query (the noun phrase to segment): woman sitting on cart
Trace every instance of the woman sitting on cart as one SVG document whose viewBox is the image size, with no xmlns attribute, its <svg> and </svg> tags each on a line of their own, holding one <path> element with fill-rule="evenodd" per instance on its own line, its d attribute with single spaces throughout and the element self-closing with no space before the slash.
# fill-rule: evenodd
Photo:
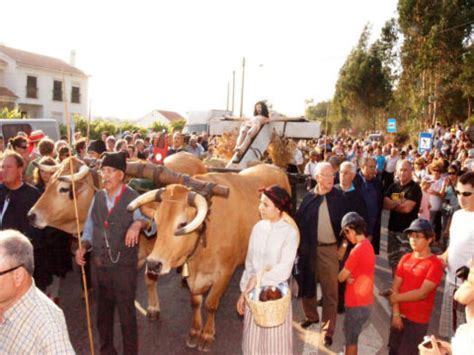
<svg viewBox="0 0 474 355">
<path fill-rule="evenodd" d="M 260 101 L 255 104 L 253 117 L 246 119 L 241 125 L 239 134 L 234 151 L 241 155 L 247 148 L 249 146 L 252 139 L 259 131 L 262 126 L 270 120 L 268 108 L 264 101 Z"/>
</svg>

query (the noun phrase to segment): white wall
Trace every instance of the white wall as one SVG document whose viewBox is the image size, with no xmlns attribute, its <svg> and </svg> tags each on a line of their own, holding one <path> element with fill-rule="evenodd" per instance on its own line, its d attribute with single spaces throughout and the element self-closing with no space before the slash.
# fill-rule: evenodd
<svg viewBox="0 0 474 355">
<path fill-rule="evenodd" d="M 54 118 L 63 124 L 65 120 L 64 111 L 64 101 L 53 101 L 53 86 L 54 80 L 65 81 L 65 87 L 68 104 L 68 110 L 71 116 L 77 114 L 87 117 L 88 113 L 88 78 L 76 75 L 68 74 L 63 75 L 59 72 L 52 71 L 45 69 L 31 67 L 24 65 L 17 65 L 15 61 L 11 60 L 0 53 L 0 57 L 8 62 L 4 77 L 4 86 L 14 92 L 18 97 L 16 104 L 17 106 L 22 104 L 41 105 L 43 118 Z M 26 98 L 26 90 L 27 76 L 35 76 L 37 79 L 37 98 Z M 71 103 L 71 86 L 80 86 L 80 103 Z"/>
<path fill-rule="evenodd" d="M 159 110 L 155 110 L 150 113 L 139 119 L 135 122 L 139 127 L 148 128 L 155 122 L 158 121 L 162 124 L 166 125 L 169 124 L 169 120 L 157 111 Z"/>
</svg>

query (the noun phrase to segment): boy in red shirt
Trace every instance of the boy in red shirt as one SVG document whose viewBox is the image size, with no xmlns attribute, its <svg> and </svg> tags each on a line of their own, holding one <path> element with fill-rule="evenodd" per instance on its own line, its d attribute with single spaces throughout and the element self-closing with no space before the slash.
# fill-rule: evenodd
<svg viewBox="0 0 474 355">
<path fill-rule="evenodd" d="M 393 310 L 389 341 L 390 355 L 401 354 L 405 355 L 418 354 L 418 344 L 422 342 L 427 331 L 436 293 L 437 288 L 442 278 L 444 266 L 438 258 L 431 253 L 430 245 L 434 237 L 434 232 L 430 222 L 424 219 L 417 219 L 404 231 L 408 236 L 413 253 L 404 254 L 397 267 L 392 287 L 392 293 L 389 298 Z"/>
<path fill-rule="evenodd" d="M 349 212 L 343 218 L 341 222 L 341 231 L 345 234 L 345 238 L 355 246 L 351 251 L 348 258 L 345 263 L 344 267 L 338 275 L 339 282 L 347 282 L 345 294 L 345 301 L 346 313 L 344 321 L 345 349 L 345 354 L 357 354 L 358 348 L 357 349 L 358 338 L 362 330 L 363 325 L 366 323 L 370 315 L 370 307 L 374 301 L 373 290 L 374 286 L 375 256 L 374 250 L 371 243 L 366 237 L 366 233 L 367 225 L 363 218 L 355 212 Z"/>
</svg>

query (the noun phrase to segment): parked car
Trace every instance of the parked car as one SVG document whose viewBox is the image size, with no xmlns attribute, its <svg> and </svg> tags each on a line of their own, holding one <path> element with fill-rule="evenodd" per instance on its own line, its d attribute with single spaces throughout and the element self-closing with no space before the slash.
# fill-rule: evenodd
<svg viewBox="0 0 474 355">
<path fill-rule="evenodd" d="M 379 133 L 372 133 L 374 134 L 370 134 L 367 139 L 367 143 L 371 143 L 376 142 L 384 144 L 384 138 L 383 134 Z"/>
</svg>

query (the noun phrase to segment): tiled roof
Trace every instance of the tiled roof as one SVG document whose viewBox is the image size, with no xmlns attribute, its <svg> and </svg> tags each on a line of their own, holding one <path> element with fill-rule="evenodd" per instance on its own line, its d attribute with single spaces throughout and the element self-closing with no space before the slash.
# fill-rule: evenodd
<svg viewBox="0 0 474 355">
<path fill-rule="evenodd" d="M 37 67 L 53 70 L 61 72 L 70 73 L 83 76 L 86 76 L 86 74 L 77 68 L 72 66 L 61 60 L 56 58 L 46 56 L 25 51 L 12 48 L 2 45 L 0 45 L 0 52 L 1 52 L 14 60 L 18 63 L 27 65 Z"/>
<path fill-rule="evenodd" d="M 169 111 L 158 110 L 159 113 L 161 114 L 171 122 L 174 122 L 179 120 L 183 120 L 186 119 L 179 114 L 175 112 Z"/>
<path fill-rule="evenodd" d="M 19 97 L 17 96 L 11 91 L 5 87 L 0 87 L 0 96 L 15 97 L 13 98 Z"/>
</svg>

